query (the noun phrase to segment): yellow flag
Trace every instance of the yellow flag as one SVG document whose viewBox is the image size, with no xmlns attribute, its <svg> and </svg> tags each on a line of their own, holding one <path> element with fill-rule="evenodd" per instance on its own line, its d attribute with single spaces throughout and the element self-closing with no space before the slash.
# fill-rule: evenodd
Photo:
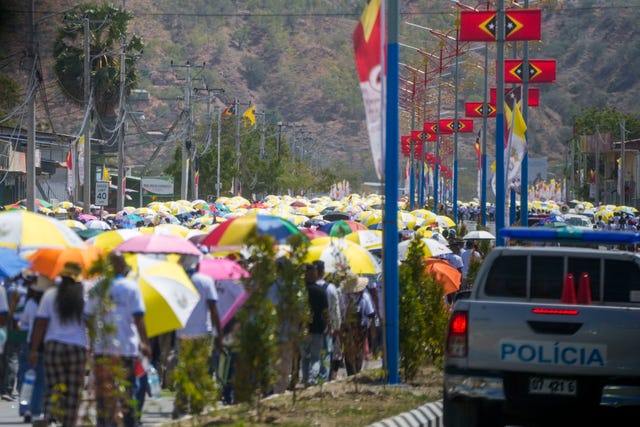
<svg viewBox="0 0 640 427">
<path fill-rule="evenodd" d="M 255 115 L 255 107 L 256 106 L 252 105 L 243 113 L 243 120 L 246 126 L 247 121 L 251 127 L 254 125 L 256 120 Z"/>
</svg>

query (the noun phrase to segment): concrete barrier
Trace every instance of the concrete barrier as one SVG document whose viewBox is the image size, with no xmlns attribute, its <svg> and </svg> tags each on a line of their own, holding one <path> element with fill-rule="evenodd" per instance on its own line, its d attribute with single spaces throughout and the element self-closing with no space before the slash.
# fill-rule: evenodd
<svg viewBox="0 0 640 427">
<path fill-rule="evenodd" d="M 441 399 L 439 401 L 428 403 L 414 410 L 400 414 L 396 416 L 382 420 L 370 425 L 369 427 L 443 427 L 443 405 Z"/>
</svg>

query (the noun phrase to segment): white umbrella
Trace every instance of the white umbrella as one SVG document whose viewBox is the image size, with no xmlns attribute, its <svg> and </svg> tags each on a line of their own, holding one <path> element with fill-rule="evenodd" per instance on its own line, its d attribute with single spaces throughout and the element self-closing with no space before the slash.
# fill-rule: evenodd
<svg viewBox="0 0 640 427">
<path fill-rule="evenodd" d="M 483 230 L 476 230 L 468 232 L 464 237 L 463 235 L 463 240 L 495 240 L 495 236 L 490 233 L 490 232 Z"/>
<path fill-rule="evenodd" d="M 89 229 L 110 230 L 111 226 L 106 222 L 101 220 L 91 220 L 86 223 L 86 227 Z"/>
<path fill-rule="evenodd" d="M 425 245 L 424 252 L 425 257 L 436 257 L 452 252 L 447 246 L 431 238 L 421 238 Z M 407 256 L 408 250 L 411 240 L 404 240 L 398 244 L 398 256 L 399 260 L 404 261 Z"/>
</svg>

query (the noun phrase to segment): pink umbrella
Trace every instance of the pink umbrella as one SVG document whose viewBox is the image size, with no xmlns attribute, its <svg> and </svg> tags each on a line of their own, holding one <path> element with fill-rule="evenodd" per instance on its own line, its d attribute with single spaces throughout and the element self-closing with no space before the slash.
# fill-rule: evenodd
<svg viewBox="0 0 640 427">
<path fill-rule="evenodd" d="M 200 261 L 199 268 L 199 272 L 204 274 L 216 280 L 234 279 L 236 280 L 249 277 L 249 273 L 241 266 L 237 262 L 227 258 L 205 258 Z"/>
<path fill-rule="evenodd" d="M 310 239 L 308 240 L 312 240 L 319 237 L 327 237 L 328 235 L 327 233 L 318 229 L 310 228 L 305 228 L 307 227 L 303 228 L 299 229 Z"/>
<path fill-rule="evenodd" d="M 97 216 L 89 214 L 80 214 L 77 219 L 80 221 L 87 222 L 94 220 L 99 220 L 99 218 Z"/>
<path fill-rule="evenodd" d="M 123 242 L 113 250 L 117 252 L 143 253 L 150 254 L 169 254 L 192 255 L 198 256 L 203 254 L 198 247 L 190 241 L 180 236 L 165 234 L 144 234 L 139 236 L 134 237 Z"/>
</svg>

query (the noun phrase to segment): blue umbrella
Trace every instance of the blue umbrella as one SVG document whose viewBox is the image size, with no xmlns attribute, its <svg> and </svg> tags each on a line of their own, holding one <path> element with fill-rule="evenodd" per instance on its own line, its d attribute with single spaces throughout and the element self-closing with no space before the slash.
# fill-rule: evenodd
<svg viewBox="0 0 640 427">
<path fill-rule="evenodd" d="M 0 247 L 0 279 L 11 278 L 16 276 L 31 265 L 30 262 L 20 257 L 16 251 L 12 249 Z"/>
</svg>

